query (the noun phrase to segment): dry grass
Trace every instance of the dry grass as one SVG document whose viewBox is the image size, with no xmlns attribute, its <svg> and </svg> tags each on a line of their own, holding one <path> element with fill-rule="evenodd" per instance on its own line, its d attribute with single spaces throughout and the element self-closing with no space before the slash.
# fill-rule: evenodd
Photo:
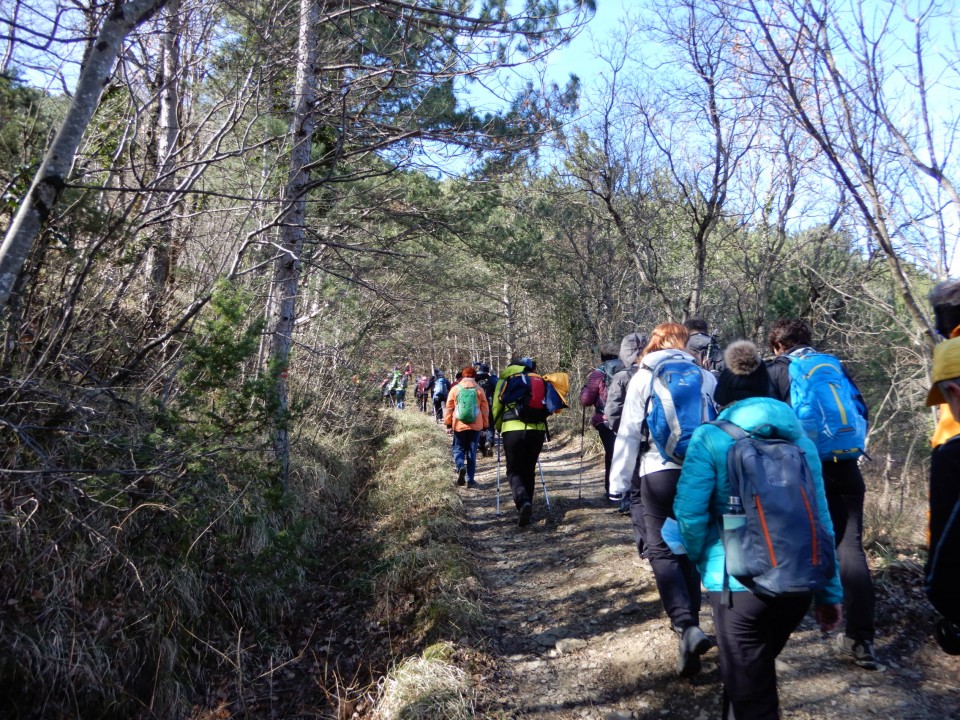
<svg viewBox="0 0 960 720">
<path fill-rule="evenodd" d="M 405 660 L 387 675 L 380 684 L 379 699 L 374 709 L 374 717 L 380 720 L 468 720 L 475 715 L 476 695 L 467 673 L 449 662 L 449 646 L 429 647 L 423 655 Z"/>
<path fill-rule="evenodd" d="M 461 541 L 464 510 L 452 480 L 449 440 L 430 418 L 416 413 L 394 413 L 397 429 L 382 451 L 376 486 L 370 497 L 371 508 L 376 515 L 373 531 L 383 551 L 371 586 L 375 615 L 380 622 L 398 622 L 408 628 L 409 638 L 417 644 L 435 642 L 421 654 L 399 662 L 381 682 L 374 717 L 388 719 L 452 719 L 472 717 L 476 698 L 468 674 L 451 662 L 453 646 L 445 640 L 477 629 L 484 618 L 474 563 Z"/>
</svg>

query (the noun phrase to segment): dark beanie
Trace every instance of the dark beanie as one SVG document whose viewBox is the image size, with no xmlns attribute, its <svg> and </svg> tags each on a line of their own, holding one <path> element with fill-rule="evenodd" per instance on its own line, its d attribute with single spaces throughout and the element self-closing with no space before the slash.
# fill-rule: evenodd
<svg viewBox="0 0 960 720">
<path fill-rule="evenodd" d="M 746 339 L 729 344 L 724 354 L 725 366 L 719 378 L 714 397 L 717 404 L 722 407 L 729 405 L 739 400 L 751 397 L 772 397 L 772 388 L 770 378 L 756 345 Z"/>
</svg>

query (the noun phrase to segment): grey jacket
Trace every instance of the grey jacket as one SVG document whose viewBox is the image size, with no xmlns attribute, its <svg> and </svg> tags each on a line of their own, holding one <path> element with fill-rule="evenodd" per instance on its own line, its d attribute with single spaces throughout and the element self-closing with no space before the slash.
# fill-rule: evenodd
<svg viewBox="0 0 960 720">
<path fill-rule="evenodd" d="M 614 375 L 611 385 L 607 390 L 607 397 L 604 409 L 605 424 L 616 433 L 619 426 L 622 414 L 627 385 L 639 367 L 635 364 L 647 342 L 647 338 L 643 335 L 638 333 L 631 333 L 622 339 L 619 356 L 625 368 Z"/>
</svg>

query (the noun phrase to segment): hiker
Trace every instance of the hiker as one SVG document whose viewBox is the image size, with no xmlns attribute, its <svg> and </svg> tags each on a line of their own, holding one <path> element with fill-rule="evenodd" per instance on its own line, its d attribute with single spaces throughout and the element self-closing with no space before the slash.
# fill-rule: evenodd
<svg viewBox="0 0 960 720">
<path fill-rule="evenodd" d="M 865 483 L 858 465 L 868 418 L 866 403 L 836 357 L 813 350 L 810 326 L 798 319 L 786 319 L 775 322 L 768 335 L 768 342 L 776 357 L 767 364 L 775 398 L 791 405 L 809 434 L 817 435 L 816 428 L 830 422 L 823 413 L 825 409 L 838 413 L 848 421 L 859 426 L 859 431 L 848 434 L 861 436 L 860 442 L 844 441 L 845 448 L 862 445 L 856 453 L 830 456 L 816 436 L 812 438 L 817 445 L 829 509 L 834 529 L 844 598 L 845 632 L 839 639 L 841 650 L 850 656 L 858 667 L 868 670 L 883 670 L 874 653 L 874 619 L 875 595 L 869 568 L 862 544 Z M 826 378 L 827 365 L 836 366 L 835 383 L 822 391 L 831 398 L 839 391 L 849 398 L 839 408 L 832 398 L 824 403 L 807 403 L 801 398 L 818 391 L 816 384 Z M 821 368 L 814 375 L 803 369 L 804 363 L 815 363 Z M 796 377 L 803 377 L 803 386 L 794 387 Z M 816 359 L 803 359 L 815 353 Z"/>
<path fill-rule="evenodd" d="M 928 297 L 934 312 L 936 332 L 945 339 L 960 337 L 960 279 L 947 279 L 937 284 L 931 291 Z M 937 447 L 960 433 L 960 424 L 951 410 L 950 404 L 944 403 L 938 407 L 938 420 L 931 441 L 932 447 Z"/>
<path fill-rule="evenodd" d="M 708 371 L 697 366 L 690 355 L 684 351 L 688 338 L 686 327 L 676 323 L 662 323 L 654 329 L 640 359 L 640 367 L 628 385 L 621 422 L 617 433 L 610 477 L 610 492 L 639 494 L 642 501 L 644 554 L 651 565 L 663 607 L 680 639 L 678 673 L 686 678 L 700 671 L 700 656 L 713 645 L 699 627 L 699 612 L 701 605 L 700 577 L 687 556 L 673 554 L 661 533 L 665 521 L 673 516 L 673 503 L 681 466 L 674 449 L 662 447 L 661 426 L 652 426 L 659 416 L 662 371 L 669 369 L 691 394 L 680 400 L 672 424 L 686 431 L 689 440 L 690 426 L 709 418 L 716 378 Z M 671 433 L 669 441 L 676 440 Z"/>
<path fill-rule="evenodd" d="M 409 379 L 409 374 L 405 373 L 399 374 L 395 372 L 391 389 L 391 396 L 393 400 L 393 405 L 398 409 L 404 409 L 405 405 L 405 397 L 406 389 Z"/>
<path fill-rule="evenodd" d="M 434 410 L 435 416 L 438 422 L 443 422 L 444 407 L 450 388 L 450 382 L 446 377 L 443 370 L 437 369 L 430 389 L 432 393 Z"/>
<path fill-rule="evenodd" d="M 791 461 L 806 464 L 807 473 L 791 464 L 785 471 L 793 478 L 803 474 L 815 489 L 816 513 L 802 530 L 809 538 L 811 525 L 824 537 L 827 570 L 820 570 L 808 558 L 819 546 L 809 539 L 811 550 L 790 536 L 785 528 L 775 539 L 804 555 L 796 574 L 807 571 L 805 587 L 822 586 L 818 591 L 778 594 L 776 586 L 756 585 L 753 593 L 727 571 L 736 565 L 725 551 L 725 544 L 718 529 L 734 495 L 741 492 L 731 480 L 728 452 L 734 446 L 735 438 L 715 422 L 703 425 L 694 432 L 681 470 L 674 506 L 682 542 L 690 560 L 697 566 L 712 607 L 723 690 L 722 719 L 727 720 L 777 720 L 779 716 L 775 661 L 791 634 L 805 616 L 813 597 L 820 629 L 825 633 L 840 624 L 842 590 L 836 573 L 831 521 L 816 446 L 806 435 L 798 418 L 786 404 L 769 397 L 770 386 L 767 371 L 753 342 L 743 341 L 729 345 L 725 355 L 726 384 L 722 377 L 716 393 L 724 395 L 728 405 L 718 416 L 717 423 L 728 423 L 756 437 L 774 439 L 797 446 L 802 453 L 786 454 L 779 468 Z M 788 559 L 781 556 L 778 571 L 783 571 Z M 799 503 L 789 503 L 805 514 L 809 511 Z M 779 527 L 770 516 L 771 534 Z"/>
<path fill-rule="evenodd" d="M 718 376 L 723 368 L 723 353 L 715 337 L 709 333 L 709 325 L 702 319 L 695 316 L 684 321 L 684 325 L 690 334 L 685 350 L 693 356 L 696 363 Z"/>
<path fill-rule="evenodd" d="M 489 406 L 485 394 L 476 381 L 476 369 L 470 365 L 461 371 L 461 380 L 451 388 L 446 404 L 444 423 L 453 435 L 452 453 L 456 467 L 456 485 L 475 488 L 479 485 L 475 482 L 476 460 L 479 436 L 487 427 L 489 415 Z"/>
<path fill-rule="evenodd" d="M 419 410 L 424 413 L 428 412 L 427 408 L 430 382 L 430 378 L 424 374 L 418 377 L 415 386 L 415 398 L 416 398 Z"/>
<path fill-rule="evenodd" d="M 741 340 L 730 344 L 724 353 L 724 366 L 719 376 L 714 398 L 718 408 L 722 410 L 737 401 L 746 397 L 775 397 L 775 393 L 766 364 L 760 362 L 759 352 L 753 342 Z"/>
<path fill-rule="evenodd" d="M 634 332 L 627 335 L 622 339 L 618 356 L 624 367 L 615 374 L 608 389 L 604 410 L 605 423 L 616 435 L 621 421 L 623 404 L 628 384 L 639 367 L 638 362 L 642 352 L 648 341 L 646 335 Z M 644 522 L 642 500 L 639 494 L 629 491 L 623 494 L 607 494 L 610 500 L 619 502 L 617 513 L 622 514 L 631 514 L 634 536 L 641 558 L 644 549 L 643 536 Z M 639 479 L 635 477 L 630 486 L 639 486 Z"/>
<path fill-rule="evenodd" d="M 493 455 L 494 441 L 494 432 L 492 412 L 494 392 L 499 378 L 491 372 L 489 363 L 481 362 L 474 363 L 477 370 L 476 381 L 486 396 L 490 412 L 486 429 L 480 435 L 478 450 L 481 454 L 488 457 Z"/>
<path fill-rule="evenodd" d="M 500 434 L 502 447 L 506 462 L 506 475 L 518 513 L 518 526 L 523 527 L 529 525 L 532 515 L 532 508 L 538 459 L 546 438 L 547 429 L 546 420 L 529 422 L 520 418 L 518 408 L 513 404 L 505 405 L 503 399 L 506 386 L 514 375 L 528 375 L 536 371 L 536 363 L 531 357 L 514 358 L 502 372 L 495 390 L 493 412 L 495 427 Z"/>
<path fill-rule="evenodd" d="M 929 498 L 929 549 L 925 572 L 925 585 L 926 593 L 933 606 L 942 616 L 934 629 L 940 648 L 952 655 L 960 655 L 960 529 L 960 434 L 956 434 L 935 447 L 931 458 Z M 954 418 L 960 417 L 960 336 L 935 346 L 932 374 L 932 384 L 926 399 L 927 406 L 948 405 Z"/>
<path fill-rule="evenodd" d="M 615 374 L 625 368 L 618 356 L 619 349 L 616 343 L 608 342 L 600 346 L 600 365 L 589 374 L 579 396 L 580 403 L 584 408 L 593 406 L 594 410 L 590 420 L 591 424 L 598 433 L 604 449 L 604 497 L 610 500 L 609 474 L 616 434 L 605 422 L 604 413 L 605 402 Z M 616 503 L 622 501 L 622 495 L 615 498 Z"/>
</svg>

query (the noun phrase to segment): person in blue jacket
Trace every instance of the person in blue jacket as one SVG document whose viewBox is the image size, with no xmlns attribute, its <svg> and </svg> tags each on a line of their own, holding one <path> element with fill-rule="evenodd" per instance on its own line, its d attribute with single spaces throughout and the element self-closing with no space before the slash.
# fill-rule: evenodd
<svg viewBox="0 0 960 720">
<path fill-rule="evenodd" d="M 842 588 L 837 574 L 819 594 L 771 598 L 755 595 L 733 578 L 729 578 L 730 602 L 723 602 L 725 556 L 718 523 L 728 502 L 730 487 L 727 475 L 727 453 L 735 440 L 717 425 L 705 424 L 694 431 L 681 472 L 673 508 L 688 557 L 698 568 L 713 611 L 723 689 L 723 720 L 776 720 L 779 716 L 775 661 L 794 629 L 798 626 L 814 599 L 819 627 L 826 632 L 838 626 L 842 612 Z M 816 484 L 817 509 L 820 523 L 833 533 L 817 451 L 790 406 L 770 397 L 770 381 L 755 345 L 745 341 L 749 348 L 734 342 L 725 354 L 725 366 L 715 396 L 728 405 L 718 416 L 753 435 L 776 437 L 797 444 L 804 452 Z"/>
</svg>

